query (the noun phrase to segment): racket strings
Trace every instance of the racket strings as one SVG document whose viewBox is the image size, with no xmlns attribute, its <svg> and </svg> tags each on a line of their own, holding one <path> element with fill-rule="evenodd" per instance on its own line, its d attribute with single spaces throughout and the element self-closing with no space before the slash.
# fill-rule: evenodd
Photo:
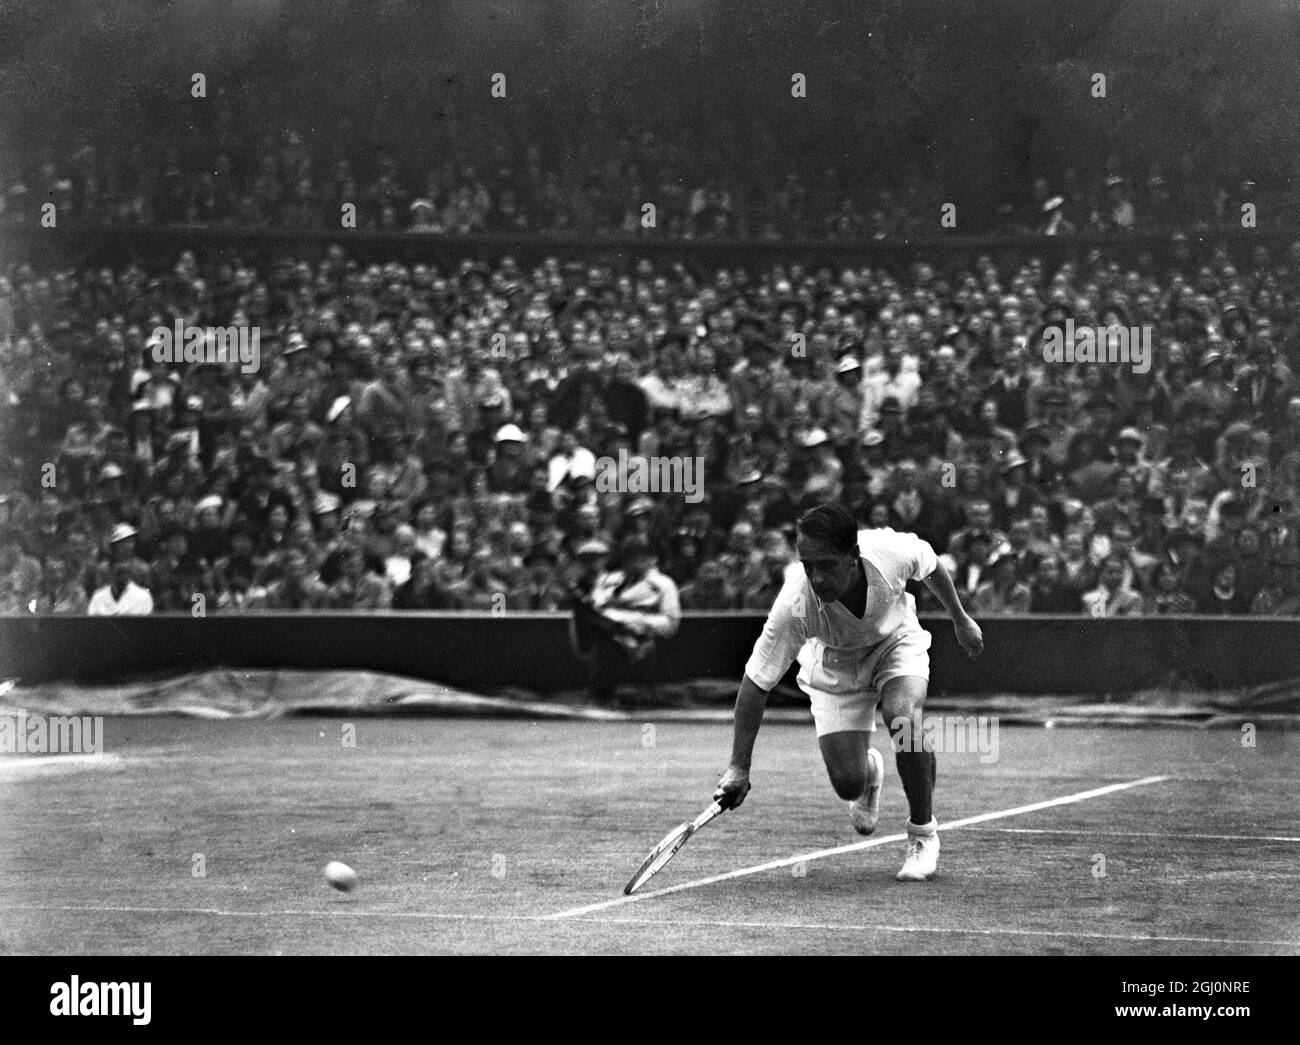
<svg viewBox="0 0 1300 1045">
<path fill-rule="evenodd" d="M 656 873 L 671 860 L 690 833 L 691 829 L 690 825 L 682 825 L 663 840 L 652 853 L 634 877 L 630 887 L 635 889 Z"/>
</svg>

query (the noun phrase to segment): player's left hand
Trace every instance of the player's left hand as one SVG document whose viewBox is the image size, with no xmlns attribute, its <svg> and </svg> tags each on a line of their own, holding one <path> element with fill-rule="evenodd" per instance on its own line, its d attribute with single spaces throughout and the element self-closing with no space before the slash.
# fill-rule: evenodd
<svg viewBox="0 0 1300 1045">
<path fill-rule="evenodd" d="M 954 628 L 957 640 L 972 660 L 976 658 L 983 652 L 983 643 L 982 632 L 978 624 L 971 617 L 967 616 L 962 619 L 954 622 Z"/>
</svg>

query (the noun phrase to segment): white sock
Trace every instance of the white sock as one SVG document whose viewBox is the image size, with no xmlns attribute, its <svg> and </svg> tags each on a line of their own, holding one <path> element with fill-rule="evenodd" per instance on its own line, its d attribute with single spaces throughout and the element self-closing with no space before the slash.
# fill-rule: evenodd
<svg viewBox="0 0 1300 1045">
<path fill-rule="evenodd" d="M 929 837 L 934 836 L 937 832 L 937 819 L 932 816 L 931 820 L 926 825 L 917 825 L 908 820 L 906 824 L 907 833 L 914 836 Z"/>
</svg>

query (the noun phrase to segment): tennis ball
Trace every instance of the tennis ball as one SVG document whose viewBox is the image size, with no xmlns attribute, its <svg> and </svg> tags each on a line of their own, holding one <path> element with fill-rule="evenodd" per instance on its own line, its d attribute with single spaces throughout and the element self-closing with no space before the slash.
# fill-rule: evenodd
<svg viewBox="0 0 1300 1045">
<path fill-rule="evenodd" d="M 336 889 L 345 892 L 349 892 L 356 886 L 358 879 L 357 873 L 348 865 L 338 861 L 331 861 L 324 867 L 324 875 L 329 884 Z"/>
</svg>

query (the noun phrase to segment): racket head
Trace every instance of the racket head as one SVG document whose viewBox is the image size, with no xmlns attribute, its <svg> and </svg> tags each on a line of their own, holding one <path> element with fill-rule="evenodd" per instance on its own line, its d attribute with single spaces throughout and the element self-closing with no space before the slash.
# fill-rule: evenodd
<svg viewBox="0 0 1300 1045">
<path fill-rule="evenodd" d="M 747 782 L 743 791 L 738 795 L 731 793 L 721 795 L 710 804 L 695 820 L 682 823 L 675 828 L 657 845 L 653 848 L 624 888 L 624 895 L 631 895 L 668 863 L 694 833 L 710 821 L 734 805 L 737 799 L 747 794 L 750 788 Z"/>
<path fill-rule="evenodd" d="M 667 834 L 650 852 L 624 888 L 624 895 L 631 895 L 673 858 L 694 831 L 694 825 L 690 822 L 683 822 Z"/>
</svg>

